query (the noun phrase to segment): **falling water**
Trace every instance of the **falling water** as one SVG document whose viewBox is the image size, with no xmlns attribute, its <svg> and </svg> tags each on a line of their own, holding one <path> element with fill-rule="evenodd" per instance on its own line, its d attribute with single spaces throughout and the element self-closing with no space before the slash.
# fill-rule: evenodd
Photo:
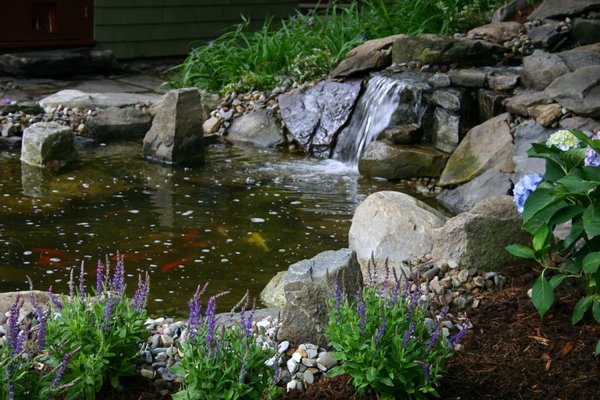
<svg viewBox="0 0 600 400">
<path fill-rule="evenodd" d="M 414 103 L 414 111 L 419 125 L 425 111 L 421 105 L 421 93 L 422 85 L 413 79 L 399 79 L 381 75 L 371 77 L 368 83 L 365 92 L 359 101 L 349 124 L 340 135 L 332 157 L 333 158 L 356 166 L 360 156 L 364 150 L 383 130 L 389 126 L 394 112 L 401 103 L 403 91 L 410 89 Z"/>
</svg>

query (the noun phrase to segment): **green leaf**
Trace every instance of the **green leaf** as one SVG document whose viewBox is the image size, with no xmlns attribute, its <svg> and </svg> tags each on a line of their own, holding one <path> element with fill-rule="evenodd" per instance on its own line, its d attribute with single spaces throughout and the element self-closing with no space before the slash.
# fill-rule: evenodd
<svg viewBox="0 0 600 400">
<path fill-rule="evenodd" d="M 581 168 L 581 170 L 585 179 L 585 180 L 589 181 L 600 182 L 600 168 L 595 166 L 585 166 Z"/>
<path fill-rule="evenodd" d="M 526 246 L 514 244 L 510 245 L 505 248 L 509 253 L 517 257 L 527 259 L 536 259 L 535 253 L 533 250 Z"/>
<path fill-rule="evenodd" d="M 543 272 L 534 282 L 532 288 L 532 298 L 533 304 L 536 309 L 542 318 L 543 318 L 554 302 L 554 298 L 553 289 L 549 281 L 544 278 Z"/>
<path fill-rule="evenodd" d="M 550 230 L 547 225 L 543 225 L 533 236 L 532 243 L 534 251 L 537 252 L 541 251 L 545 246 L 550 236 Z"/>
<path fill-rule="evenodd" d="M 368 367 L 366 373 L 366 377 L 369 382 L 374 382 L 377 376 L 377 370 L 373 367 Z"/>
<path fill-rule="evenodd" d="M 594 273 L 597 271 L 600 264 L 600 252 L 591 252 L 586 255 L 583 260 L 582 264 L 582 268 L 584 272 L 590 273 Z"/>
<path fill-rule="evenodd" d="M 595 351 L 595 355 L 598 356 L 600 355 L 600 339 L 597 343 Z"/>
<path fill-rule="evenodd" d="M 572 175 L 568 175 L 558 180 L 557 183 L 563 186 L 567 189 L 567 192 L 576 193 L 584 193 L 597 187 L 597 183 L 593 182 L 585 181 L 580 177 Z"/>
<path fill-rule="evenodd" d="M 560 274 L 551 277 L 549 282 L 553 289 L 556 289 L 565 279 L 569 277 L 569 276 L 564 274 Z"/>
<path fill-rule="evenodd" d="M 590 307 L 593 301 L 593 296 L 587 296 L 580 299 L 576 304 L 573 310 L 572 320 L 572 324 L 578 323 L 583 317 L 585 313 Z"/>
<path fill-rule="evenodd" d="M 597 323 L 600 323 L 600 300 L 596 299 L 595 299 L 592 306 L 592 314 L 594 318 Z"/>
<path fill-rule="evenodd" d="M 600 211 L 596 210 L 593 204 L 590 204 L 585 211 L 582 218 L 583 222 L 584 229 L 589 239 L 590 239 L 600 234 Z"/>
<path fill-rule="evenodd" d="M 574 217 L 581 214 L 585 211 L 585 207 L 578 204 L 576 204 L 564 208 L 560 210 L 552 217 L 548 223 L 548 225 L 553 226 L 559 225 L 571 220 Z"/>
<path fill-rule="evenodd" d="M 565 249 L 569 248 L 579 240 L 584 231 L 584 225 L 582 219 L 577 218 L 573 221 L 570 232 L 566 239 L 565 238 L 564 245 Z"/>
<path fill-rule="evenodd" d="M 333 377 L 345 374 L 346 372 L 342 366 L 337 366 L 331 369 L 332 370 L 327 371 L 327 376 L 329 377 Z"/>
</svg>

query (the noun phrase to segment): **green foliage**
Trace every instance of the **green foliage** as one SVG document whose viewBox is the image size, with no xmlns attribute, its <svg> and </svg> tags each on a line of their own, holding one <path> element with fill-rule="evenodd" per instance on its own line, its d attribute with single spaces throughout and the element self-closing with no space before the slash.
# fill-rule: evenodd
<svg viewBox="0 0 600 400">
<path fill-rule="evenodd" d="M 249 21 L 245 19 L 232 30 L 209 43 L 193 50 L 174 76 L 170 84 L 177 87 L 196 86 L 205 90 L 224 93 L 228 91 L 267 90 L 279 85 L 286 85 L 294 81 L 304 82 L 324 76 L 346 56 L 347 52 L 365 40 L 383 37 L 399 33 L 413 34 L 424 33 L 437 33 L 450 34 L 476 26 L 488 20 L 491 12 L 507 0 L 368 0 L 352 2 L 348 7 L 339 7 L 333 2 L 327 9 L 324 15 L 306 15 L 298 14 L 287 20 L 277 21 L 268 18 L 259 30 L 253 32 Z"/>
<path fill-rule="evenodd" d="M 182 360 L 170 369 L 181 379 L 182 389 L 173 395 L 173 400 L 198 400 L 271 399 L 276 397 L 278 393 L 274 381 L 274 369 L 265 364 L 270 357 L 274 356 L 275 350 L 264 350 L 251 332 L 253 312 L 242 314 L 239 323 L 229 328 L 217 327 L 215 317 L 216 295 L 210 298 L 204 318 L 200 314 L 200 290 L 190 302 L 190 322 L 185 341 L 179 343 L 179 349 L 183 354 Z"/>
<path fill-rule="evenodd" d="M 40 348 L 44 341 L 44 321 L 33 320 L 24 330 L 20 331 L 18 326 L 9 322 L 6 340 L 0 347 L 0 400 L 19 399 L 28 399 L 43 400 L 60 396 L 65 390 L 65 383 L 60 371 L 62 363 L 52 358 L 44 348 Z M 8 339 L 12 332 L 19 343 L 17 346 Z M 11 310 L 20 311 L 20 298 Z M 48 315 L 49 310 L 45 310 L 43 315 Z M 64 355 L 64 349 L 59 353 Z M 18 345 L 19 349 L 15 349 Z"/>
<path fill-rule="evenodd" d="M 596 160 L 598 156 L 594 152 L 600 152 L 600 141 L 588 138 L 582 131 L 570 131 L 581 143 L 563 150 L 553 145 L 543 144 L 534 144 L 528 153 L 530 157 L 543 158 L 546 162 L 546 172 L 543 177 L 543 183 L 528 196 L 524 204 L 523 221 L 523 228 L 532 235 L 532 247 L 513 245 L 507 247 L 507 251 L 518 257 L 536 260 L 543 268 L 539 277 L 534 281 L 532 289 L 532 298 L 534 306 L 542 317 L 548 312 L 554 301 L 554 290 L 566 279 L 577 279 L 583 281 L 585 288 L 585 295 L 574 307 L 572 320 L 574 324 L 582 320 L 587 311 L 591 310 L 593 318 L 600 324 L 600 170 Z M 553 233 L 556 227 L 566 222 L 571 222 L 570 232 L 565 239 L 554 241 Z M 556 265 L 553 260 L 560 259 L 565 261 Z M 595 353 L 600 355 L 600 341 Z M 569 131 L 558 131 L 563 135 Z"/>
<path fill-rule="evenodd" d="M 452 347 L 462 339 L 467 330 L 463 329 L 449 340 L 441 334 L 441 321 L 444 317 L 447 307 L 442 311 L 442 315 L 434 330 L 430 331 L 425 323 L 425 318 L 428 313 L 427 307 L 418 303 L 419 294 L 415 291 L 409 296 L 398 293 L 397 289 L 389 295 L 385 295 L 373 287 L 365 287 L 362 292 L 351 299 L 343 298 L 339 292 L 329 302 L 330 320 L 326 334 L 335 350 L 334 357 L 341 363 L 330 374 L 349 374 L 359 396 L 368 392 L 377 392 L 381 399 L 408 398 L 424 399 L 428 395 L 438 396 L 435 389 L 442 375 L 444 363 L 452 354 Z"/>
<path fill-rule="evenodd" d="M 47 328 L 49 353 L 51 357 L 60 347 L 67 351 L 79 350 L 71 358 L 64 378 L 71 383 L 66 396 L 67 400 L 76 398 L 95 399 L 97 393 L 105 382 L 110 382 L 113 387 L 120 387 L 119 378 L 133 374 L 135 366 L 134 361 L 137 353 L 138 343 L 146 339 L 146 330 L 144 325 L 147 315 L 145 308 L 145 299 L 148 289 L 148 277 L 145 283 L 140 281 L 140 287 L 135 296 L 142 295 L 144 299 L 137 303 L 131 300 L 124 294 L 123 271 L 122 259 L 118 259 L 115 269 L 116 280 L 109 281 L 107 275 L 99 274 L 97 278 L 102 280 L 102 290 L 93 296 L 83 293 L 80 288 L 70 296 L 61 296 L 62 307 L 53 318 L 49 319 Z"/>
</svg>

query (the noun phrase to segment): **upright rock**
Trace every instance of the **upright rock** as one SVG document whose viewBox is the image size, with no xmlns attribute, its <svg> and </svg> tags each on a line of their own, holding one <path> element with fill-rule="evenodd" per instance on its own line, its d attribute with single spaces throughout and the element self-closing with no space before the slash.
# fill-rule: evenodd
<svg viewBox="0 0 600 400">
<path fill-rule="evenodd" d="M 153 121 L 152 126 L 144 138 L 143 145 L 144 156 L 150 159 L 166 163 L 191 164 L 203 161 L 204 157 L 203 133 L 202 124 L 206 116 L 203 111 L 200 92 L 194 88 L 172 90 L 166 94 L 160 109 Z"/>
<path fill-rule="evenodd" d="M 343 293 L 348 294 L 354 294 L 362 288 L 362 277 L 355 253 L 347 248 L 336 251 L 328 251 L 321 253 L 309 260 L 304 260 L 290 266 L 284 280 L 285 304 L 281 313 L 282 325 L 278 332 L 278 341 L 289 340 L 296 344 L 311 343 L 321 346 L 327 346 L 327 339 L 324 335 L 329 320 L 327 300 L 333 295 L 337 281 Z"/>
<path fill-rule="evenodd" d="M 26 163 L 32 165 L 57 170 L 79 158 L 73 143 L 74 135 L 72 130 L 55 122 L 41 122 L 32 125 L 24 130 L 22 141 L 21 160 Z"/>
<path fill-rule="evenodd" d="M 358 206 L 353 217 L 349 235 L 349 247 L 357 252 L 358 259 L 364 269 L 369 258 L 373 256 L 377 265 L 383 266 L 386 259 L 389 259 L 390 265 L 395 266 L 401 262 L 417 256 L 421 256 L 431 252 L 432 244 L 432 230 L 443 225 L 446 219 L 442 214 L 424 203 L 404 193 L 389 191 L 382 191 L 370 195 Z"/>
<path fill-rule="evenodd" d="M 432 256 L 437 263 L 452 262 L 463 268 L 477 267 L 483 270 L 496 270 L 517 259 L 506 252 L 505 247 L 511 244 L 528 244 L 530 237 L 521 227 L 522 220 L 516 209 L 511 196 L 500 196 L 489 198 L 479 202 L 468 212 L 460 214 L 446 222 L 444 226 L 433 231 L 433 245 Z"/>
<path fill-rule="evenodd" d="M 377 39 L 369 40 L 353 49 L 348 53 L 346 57 L 330 74 L 330 78 L 344 78 L 363 74 L 372 70 L 379 70 L 388 67 L 391 63 L 391 47 L 396 40 L 406 37 L 406 35 L 395 35 Z"/>
</svg>

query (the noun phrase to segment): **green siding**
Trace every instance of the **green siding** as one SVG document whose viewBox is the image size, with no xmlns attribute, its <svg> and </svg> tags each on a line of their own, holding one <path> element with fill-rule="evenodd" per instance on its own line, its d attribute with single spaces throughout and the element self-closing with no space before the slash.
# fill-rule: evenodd
<svg viewBox="0 0 600 400">
<path fill-rule="evenodd" d="M 253 24 L 261 24 L 266 16 L 284 17 L 290 15 L 298 4 L 298 0 L 150 0 L 95 0 L 95 37 L 99 47 L 111 49 L 118 58 L 151 57 L 185 55 L 195 45 L 213 39 L 229 29 L 235 24 L 241 21 L 240 15 L 250 18 Z"/>
</svg>

